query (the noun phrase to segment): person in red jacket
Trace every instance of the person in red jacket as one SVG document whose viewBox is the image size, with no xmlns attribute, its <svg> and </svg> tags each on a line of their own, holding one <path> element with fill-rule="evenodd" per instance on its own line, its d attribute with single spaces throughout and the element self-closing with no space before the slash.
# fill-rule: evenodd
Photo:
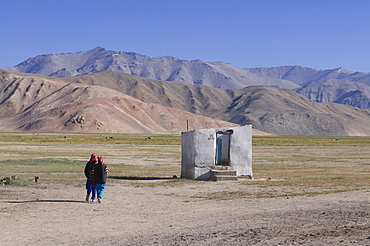
<svg viewBox="0 0 370 246">
<path fill-rule="evenodd" d="M 96 155 L 94 154 L 92 154 L 89 161 L 86 164 L 84 171 L 86 178 L 87 178 L 86 183 L 86 189 L 87 193 L 86 196 L 86 202 L 89 202 L 90 194 L 92 194 L 92 198 L 91 196 L 92 202 L 95 202 L 96 197 L 96 193 L 95 184 L 93 184 L 93 180 L 92 171 L 94 164 L 95 166 L 96 160 Z"/>
<path fill-rule="evenodd" d="M 97 164 L 95 164 L 92 170 L 93 177 L 93 181 L 94 181 L 97 193 L 97 198 L 99 203 L 101 203 L 101 200 L 105 189 L 107 177 L 108 175 L 108 170 L 106 165 L 104 162 L 103 158 L 100 156 L 98 156 L 97 159 L 98 160 Z"/>
</svg>

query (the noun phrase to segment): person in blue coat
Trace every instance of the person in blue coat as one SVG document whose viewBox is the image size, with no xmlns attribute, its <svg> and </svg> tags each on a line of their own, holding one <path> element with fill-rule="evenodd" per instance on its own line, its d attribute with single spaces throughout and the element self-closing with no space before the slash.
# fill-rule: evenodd
<svg viewBox="0 0 370 246">
<path fill-rule="evenodd" d="M 92 170 L 93 176 L 93 180 L 96 186 L 97 196 L 98 202 L 101 203 L 101 200 L 105 189 L 108 173 L 107 165 L 104 162 L 103 158 L 100 156 L 98 156 L 97 159 L 98 160 L 97 164 L 94 165 Z"/>
</svg>

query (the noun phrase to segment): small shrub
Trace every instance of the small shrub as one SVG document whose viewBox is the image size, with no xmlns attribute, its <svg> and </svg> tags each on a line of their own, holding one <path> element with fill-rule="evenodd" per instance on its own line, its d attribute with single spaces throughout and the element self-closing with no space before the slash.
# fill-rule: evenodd
<svg viewBox="0 0 370 246">
<path fill-rule="evenodd" d="M 32 180 L 13 176 L 12 178 L 8 177 L 1 179 L 3 185 L 12 185 L 23 186 L 27 186 L 31 184 L 32 182 Z"/>
</svg>

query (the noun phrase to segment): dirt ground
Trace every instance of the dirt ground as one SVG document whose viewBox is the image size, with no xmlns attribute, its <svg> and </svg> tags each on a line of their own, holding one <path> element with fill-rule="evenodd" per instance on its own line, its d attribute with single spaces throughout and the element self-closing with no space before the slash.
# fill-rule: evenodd
<svg viewBox="0 0 370 246">
<path fill-rule="evenodd" d="M 313 196 L 307 196 L 264 198 L 251 198 L 245 197 L 226 200 L 205 198 L 207 194 L 219 191 L 248 189 L 248 186 L 242 186 L 237 182 L 188 182 L 172 187 L 160 185 L 152 187 L 133 185 L 138 183 L 161 182 L 160 180 L 143 180 L 139 181 L 125 180 L 108 184 L 101 204 L 85 202 L 84 179 L 79 184 L 67 185 L 39 184 L 27 187 L 7 186 L 0 186 L 0 205 L 1 245 L 300 245 L 370 245 L 370 219 L 369 204 L 370 190 L 364 190 Z"/>
</svg>

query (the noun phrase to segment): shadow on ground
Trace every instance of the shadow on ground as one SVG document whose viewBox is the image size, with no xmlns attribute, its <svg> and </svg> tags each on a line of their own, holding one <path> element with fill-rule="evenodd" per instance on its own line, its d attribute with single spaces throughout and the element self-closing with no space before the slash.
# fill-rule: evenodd
<svg viewBox="0 0 370 246">
<path fill-rule="evenodd" d="M 175 179 L 178 177 L 141 177 L 125 176 L 109 176 L 109 178 L 114 179 L 131 180 L 168 180 Z"/>
<path fill-rule="evenodd" d="M 46 203 L 87 203 L 84 201 L 68 200 L 30 200 L 28 201 L 7 201 L 7 203 L 21 204 L 22 203 L 35 203 L 39 202 Z"/>
</svg>

